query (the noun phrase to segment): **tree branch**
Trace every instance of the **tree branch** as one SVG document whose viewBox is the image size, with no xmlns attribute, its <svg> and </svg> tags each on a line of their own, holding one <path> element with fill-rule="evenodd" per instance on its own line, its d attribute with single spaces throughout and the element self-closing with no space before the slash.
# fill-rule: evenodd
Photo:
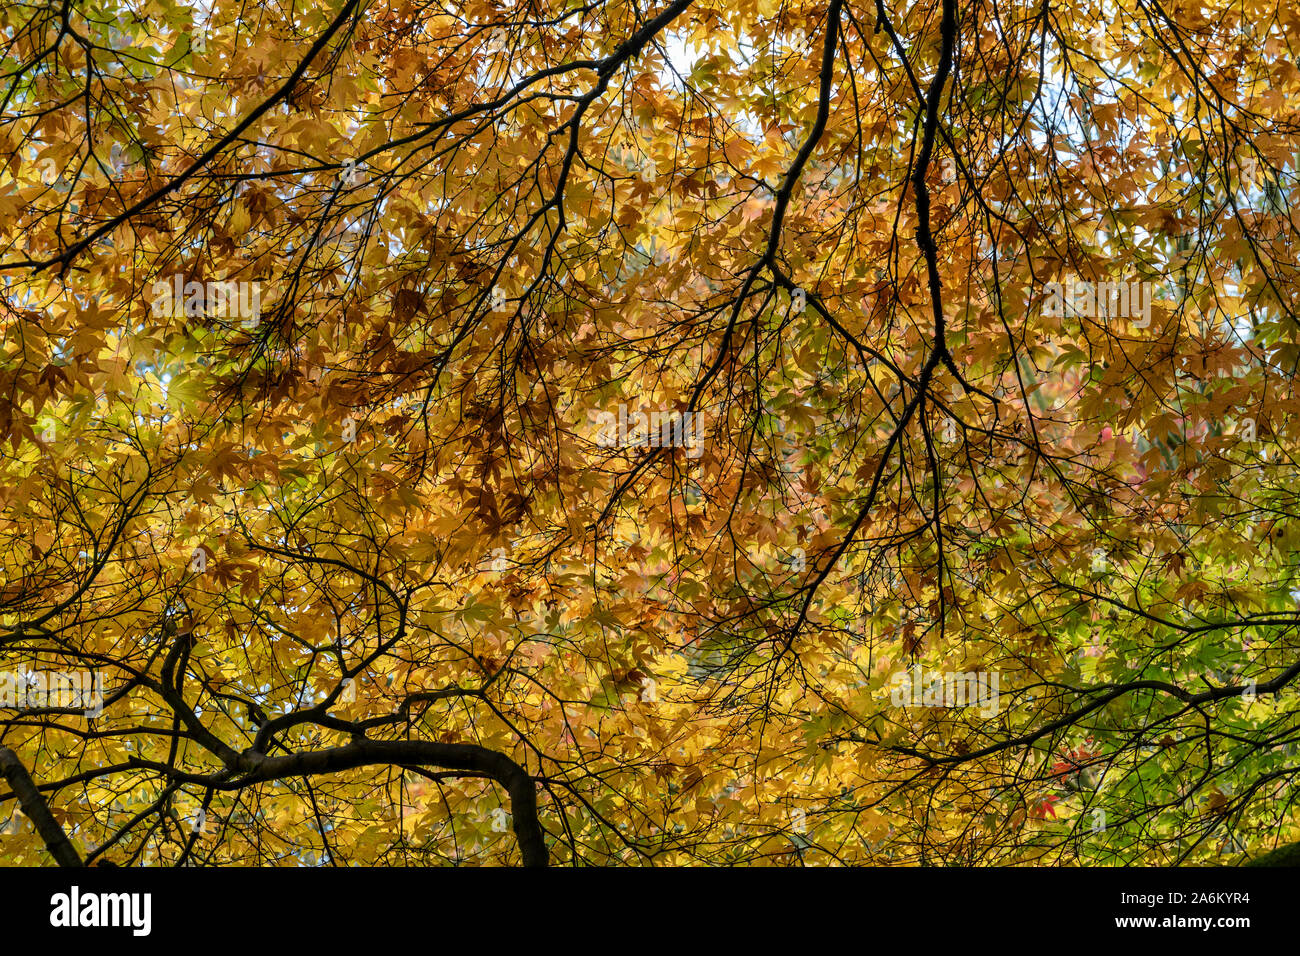
<svg viewBox="0 0 1300 956">
<path fill-rule="evenodd" d="M 426 764 L 452 770 L 467 770 L 490 777 L 505 787 L 510 797 L 512 822 L 525 867 L 546 867 L 550 858 L 537 812 L 536 792 L 532 778 L 524 768 L 502 753 L 476 745 L 438 743 L 422 741 L 383 741 L 355 738 L 351 743 L 342 747 L 271 757 L 249 750 L 240 755 L 239 768 L 246 772 L 234 778 L 221 779 L 188 777 L 162 765 L 155 767 L 173 777 L 183 777 L 219 790 L 242 789 L 250 783 L 336 772 L 377 764 Z"/>
<path fill-rule="evenodd" d="M 54 818 L 45 799 L 39 792 L 32 778 L 13 750 L 0 745 L 0 773 L 5 777 L 25 814 L 31 819 L 51 854 L 59 865 L 65 867 L 80 867 L 84 865 L 80 856 L 67 837 L 62 827 Z"/>
</svg>

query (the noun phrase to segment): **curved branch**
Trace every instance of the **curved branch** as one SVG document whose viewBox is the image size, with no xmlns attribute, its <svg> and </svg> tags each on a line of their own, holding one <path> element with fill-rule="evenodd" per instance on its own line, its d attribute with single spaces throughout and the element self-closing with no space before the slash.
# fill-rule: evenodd
<svg viewBox="0 0 1300 956">
<path fill-rule="evenodd" d="M 235 778 L 194 777 L 177 773 L 165 765 L 139 764 L 153 766 L 170 776 L 204 783 L 218 790 L 238 790 L 252 783 L 343 771 L 376 764 L 427 764 L 451 770 L 466 770 L 489 777 L 506 787 L 510 800 L 512 822 L 525 867 L 546 867 L 550 858 L 537 812 L 536 790 L 532 778 L 524 768 L 506 755 L 478 745 L 440 743 L 421 741 L 383 741 L 355 738 L 350 744 L 336 748 L 271 757 L 248 750 L 239 756 L 239 769 L 246 772 Z"/>
</svg>

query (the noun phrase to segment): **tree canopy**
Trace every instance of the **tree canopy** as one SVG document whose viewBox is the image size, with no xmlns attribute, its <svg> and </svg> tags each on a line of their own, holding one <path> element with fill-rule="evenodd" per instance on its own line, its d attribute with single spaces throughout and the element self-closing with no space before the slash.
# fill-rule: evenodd
<svg viewBox="0 0 1300 956">
<path fill-rule="evenodd" d="M 0 864 L 303 864 L 1159 864 L 1248 861 L 1300 838 L 1293 800 L 1300 726 L 1300 465 L 1297 193 L 1300 11 L 1279 2 L 751 0 L 335 0 L 318 4 L 63 0 L 0 7 L 0 775 Z"/>
</svg>

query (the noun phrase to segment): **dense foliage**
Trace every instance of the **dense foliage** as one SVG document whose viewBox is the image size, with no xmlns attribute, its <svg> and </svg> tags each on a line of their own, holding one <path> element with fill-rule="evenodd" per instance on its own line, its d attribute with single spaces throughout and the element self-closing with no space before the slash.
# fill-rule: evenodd
<svg viewBox="0 0 1300 956">
<path fill-rule="evenodd" d="M 775 0 L 177 4 L 169 0 L 61 0 L 0 8 L 0 557 L 0 676 L 1 862 L 230 863 L 1020 864 L 1238 862 L 1293 841 L 1300 647 L 1297 261 L 1297 9 L 1273 2 L 795 3 Z M 103 710 L 49 692 L 53 673 L 96 675 Z M 921 675 L 978 675 L 966 705 Z"/>
</svg>

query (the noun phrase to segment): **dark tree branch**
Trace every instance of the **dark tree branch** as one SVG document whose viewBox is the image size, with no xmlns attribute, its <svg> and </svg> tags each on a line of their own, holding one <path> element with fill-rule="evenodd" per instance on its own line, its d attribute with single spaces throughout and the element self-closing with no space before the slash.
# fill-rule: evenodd
<svg viewBox="0 0 1300 956">
<path fill-rule="evenodd" d="M 84 865 L 80 856 L 67 837 L 62 827 L 54 818 L 45 799 L 41 794 L 26 768 L 11 748 L 0 746 L 0 772 L 9 784 L 23 811 L 33 822 L 49 851 L 59 865 L 65 867 L 80 867 Z"/>
<path fill-rule="evenodd" d="M 163 764 L 135 761 L 136 766 L 148 766 L 177 779 L 209 786 L 216 790 L 240 790 L 253 783 L 339 772 L 371 765 L 426 764 L 450 770 L 463 770 L 489 777 L 505 787 L 510 798 L 512 822 L 525 867 L 544 867 L 548 865 L 549 855 L 537 813 L 536 791 L 533 779 L 524 768 L 504 754 L 477 745 L 440 743 L 412 740 L 382 741 L 357 738 L 343 747 L 270 757 L 249 750 L 240 755 L 237 769 L 244 772 L 232 777 L 228 770 L 217 776 L 200 776 L 180 773 Z"/>
</svg>

